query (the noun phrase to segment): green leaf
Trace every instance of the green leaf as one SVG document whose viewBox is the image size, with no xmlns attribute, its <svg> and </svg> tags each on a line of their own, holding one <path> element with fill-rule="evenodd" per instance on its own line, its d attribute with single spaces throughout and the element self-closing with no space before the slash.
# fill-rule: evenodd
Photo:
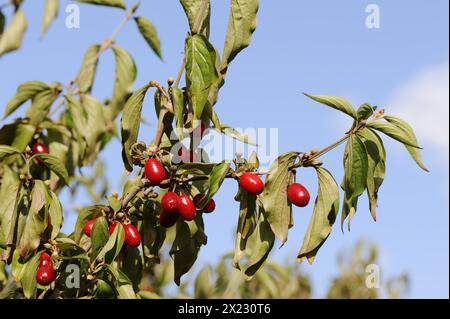
<svg viewBox="0 0 450 319">
<path fill-rule="evenodd" d="M 19 180 L 18 176 L 8 165 L 3 168 L 4 169 L 0 186 L 0 195 L 2 199 L 0 203 L 0 253 L 2 248 L 5 248 L 13 244 L 14 230 L 16 226 L 17 212 L 17 204 L 19 200 L 19 195 L 21 182 Z"/>
<path fill-rule="evenodd" d="M 29 81 L 31 82 L 26 82 L 19 86 L 17 90 L 16 94 L 8 103 L 5 109 L 4 115 L 4 119 L 11 114 L 16 110 L 23 104 L 30 99 L 34 98 L 35 96 L 43 91 L 51 89 L 46 83 L 35 81 Z"/>
<path fill-rule="evenodd" d="M 111 264 L 119 254 L 124 242 L 125 233 L 124 235 L 124 229 L 121 223 L 117 223 L 113 233 L 110 236 L 108 240 L 104 246 L 101 250 L 98 255 L 99 258 L 103 258 L 107 264 Z"/>
<path fill-rule="evenodd" d="M 319 168 L 316 169 L 319 185 L 318 195 L 316 199 L 313 213 L 300 250 L 297 257 L 299 262 L 301 262 L 306 259 L 312 264 L 318 251 L 327 239 L 332 231 L 332 227 L 339 211 L 339 187 L 330 172 L 323 168 Z"/>
<path fill-rule="evenodd" d="M 62 162 L 55 156 L 50 154 L 46 154 L 42 153 L 43 154 L 35 154 L 34 157 L 39 158 L 44 164 L 46 166 L 59 177 L 67 184 L 69 183 L 69 176 L 66 168 Z"/>
<path fill-rule="evenodd" d="M 414 145 L 418 145 L 417 139 L 415 134 L 411 126 L 407 122 L 400 118 L 392 116 L 384 116 L 385 120 L 394 125 L 400 129 L 408 136 L 408 140 L 412 142 Z M 411 156 L 418 165 L 420 167 L 427 172 L 429 171 L 424 164 L 421 157 L 420 151 L 418 148 L 414 147 L 404 144 L 405 147 Z"/>
<path fill-rule="evenodd" d="M 113 46 L 112 48 L 115 55 L 116 68 L 115 75 L 115 81 L 112 99 L 111 102 L 112 115 L 114 119 L 122 110 L 124 105 L 133 92 L 133 88 L 132 87 L 137 75 L 137 69 L 134 60 L 128 52 L 122 48 L 117 46 Z"/>
<path fill-rule="evenodd" d="M 367 127 L 374 129 L 381 132 L 394 139 L 404 144 L 411 147 L 421 149 L 417 144 L 417 140 L 414 139 L 408 132 L 389 122 L 381 120 L 376 120 L 378 121 L 373 121 L 367 124 Z"/>
<path fill-rule="evenodd" d="M 287 189 L 294 177 L 293 173 L 290 169 L 294 164 L 299 154 L 298 152 L 290 152 L 280 156 L 271 166 L 266 179 L 264 191 L 262 195 L 261 202 L 267 217 L 267 221 L 270 225 L 273 232 L 277 238 L 281 241 L 282 245 L 287 241 L 288 235 L 288 230 L 291 226 L 292 216 L 292 206 L 287 197 Z"/>
<path fill-rule="evenodd" d="M 256 29 L 257 23 L 257 14 L 259 6 L 259 0 L 231 0 L 231 7 L 224 49 L 222 56 L 222 61 L 221 72 L 225 73 L 228 66 L 237 55 L 240 52 L 244 49 L 249 46 L 253 33 Z"/>
<path fill-rule="evenodd" d="M 23 267 L 23 275 L 20 280 L 25 298 L 30 299 L 35 299 L 36 297 L 37 284 L 36 277 L 36 273 L 38 269 L 40 261 L 41 254 L 37 254 L 26 263 Z"/>
<path fill-rule="evenodd" d="M 358 108 L 357 113 L 357 120 L 359 121 L 366 120 L 370 117 L 371 117 L 374 112 L 376 108 L 373 108 L 370 104 L 366 103 L 364 103 Z"/>
<path fill-rule="evenodd" d="M 344 207 L 342 213 L 341 227 L 347 217 L 350 215 L 349 222 L 349 228 L 350 226 L 350 220 L 356 211 L 356 202 L 359 196 L 365 191 L 368 173 L 368 156 L 364 145 L 359 137 L 352 135 L 347 143 L 344 155 L 344 169 L 345 173 L 343 186 L 345 193 Z"/>
<path fill-rule="evenodd" d="M 203 208 L 214 196 L 217 193 L 229 172 L 230 168 L 231 161 L 223 161 L 216 165 L 212 170 L 208 178 L 208 190 L 204 197 L 199 204 L 198 208 Z"/>
<path fill-rule="evenodd" d="M 357 112 L 349 102 L 343 98 L 331 95 L 312 95 L 304 93 L 305 95 L 306 96 L 322 104 L 326 105 L 342 112 L 350 116 L 355 119 L 357 119 Z"/>
<path fill-rule="evenodd" d="M 141 115 L 143 103 L 146 94 L 148 89 L 149 89 L 149 85 L 146 85 L 135 92 L 128 100 L 123 110 L 123 113 L 121 121 L 121 129 L 122 145 L 123 149 L 122 152 L 122 156 L 125 167 L 127 171 L 131 172 L 133 169 L 132 164 L 132 160 L 130 152 L 132 145 L 136 143 L 139 132 L 139 128 L 141 120 Z"/>
<path fill-rule="evenodd" d="M 85 3 L 97 5 L 107 6 L 120 8 L 124 10 L 126 9 L 126 6 L 123 0 L 74 0 L 81 3 Z"/>
<path fill-rule="evenodd" d="M 261 211 L 258 223 L 256 227 L 256 234 L 252 237 L 253 241 L 250 246 L 251 252 L 249 259 L 244 272 L 248 279 L 252 278 L 257 271 L 259 270 L 266 260 L 268 256 L 274 245 L 275 237 L 270 225 L 266 219 L 264 211 Z"/>
<path fill-rule="evenodd" d="M 122 270 L 126 276 L 130 279 L 133 284 L 133 289 L 139 292 L 139 284 L 141 283 L 143 267 L 142 262 L 142 258 L 140 252 L 138 248 L 131 247 L 127 247 L 123 257 L 122 266 Z"/>
<path fill-rule="evenodd" d="M 212 171 L 216 166 L 218 164 L 210 163 L 187 163 L 177 166 L 176 176 L 177 175 L 184 175 L 203 176 L 210 175 Z"/>
<path fill-rule="evenodd" d="M 43 20 L 41 30 L 41 38 L 46 33 L 50 25 L 56 17 L 57 17 L 58 13 L 59 0 L 46 0 L 45 4 L 45 8 Z"/>
<path fill-rule="evenodd" d="M 193 36 L 189 35 L 186 40 L 185 46 L 186 62 L 186 78 L 188 98 L 194 114 L 194 120 L 200 120 L 204 109 L 208 101 L 209 94 L 214 84 L 219 80 L 218 72 L 216 66 L 216 52 L 213 46 L 210 44 L 205 36 L 197 34 Z"/>
<path fill-rule="evenodd" d="M 91 261 L 95 260 L 107 243 L 110 237 L 109 234 L 108 223 L 104 217 L 98 217 L 92 228 L 91 235 L 92 248 L 91 249 Z"/>
<path fill-rule="evenodd" d="M 81 93 L 90 93 L 94 82 L 97 69 L 99 53 L 101 48 L 100 44 L 95 44 L 90 46 L 84 56 L 83 62 L 81 66 L 80 70 L 75 80 L 76 85 L 77 84 L 78 88 Z"/>
<path fill-rule="evenodd" d="M 20 9 L 15 12 L 11 22 L 3 33 L 0 38 L 0 57 L 7 53 L 18 49 L 21 45 L 23 37 L 28 25 L 24 12 Z"/>
<path fill-rule="evenodd" d="M 47 201 L 48 197 L 48 187 L 42 180 L 35 180 L 31 193 L 31 203 L 22 237 L 20 239 L 18 247 L 21 257 L 26 259 L 39 247 L 42 236 L 48 225 L 48 206 Z"/>
<path fill-rule="evenodd" d="M 185 110 L 186 106 L 183 92 L 182 90 L 176 87 L 172 87 L 171 92 L 171 97 L 174 110 L 174 115 L 176 123 L 176 129 L 177 138 L 181 141 L 184 137 L 184 118 Z"/>
<path fill-rule="evenodd" d="M 61 86 L 58 84 L 50 86 L 50 89 L 41 92 L 37 94 L 32 98 L 32 102 L 31 106 L 27 109 L 26 115 L 29 119 L 31 125 L 37 126 L 47 117 L 49 110 L 51 106 L 58 97 L 61 91 Z"/>
<path fill-rule="evenodd" d="M 376 222 L 377 211 L 378 191 L 383 182 L 385 175 L 385 170 L 386 152 L 382 140 L 375 132 L 367 128 L 365 128 L 357 133 L 363 142 L 368 156 L 368 168 L 367 183 L 366 183 L 369 202 L 369 206 L 372 217 Z"/>
<path fill-rule="evenodd" d="M 122 205 L 120 199 L 117 198 L 112 196 L 108 196 L 110 197 L 107 197 L 108 202 L 111 208 L 116 212 L 120 210 Z"/>
<path fill-rule="evenodd" d="M 13 147 L 5 145 L 0 145 L 0 161 L 1 161 L 6 157 L 13 155 L 19 154 L 23 153 L 21 151 Z"/>
<path fill-rule="evenodd" d="M 251 137 L 247 135 L 242 133 L 235 129 L 224 124 L 221 124 L 221 126 L 220 131 L 224 134 L 232 138 L 244 143 L 255 146 L 259 146 L 258 145 L 255 141 L 253 141 Z"/>
<path fill-rule="evenodd" d="M 103 216 L 105 212 L 106 212 L 110 209 L 106 206 L 104 205 L 94 205 L 96 206 L 91 206 L 84 209 L 80 211 L 78 215 L 76 224 L 73 236 L 74 241 L 79 244 L 82 234 L 83 236 L 83 229 L 86 223 L 91 220 L 95 218 L 97 218 Z"/>
<path fill-rule="evenodd" d="M 58 236 L 63 223 L 63 211 L 62 206 L 59 200 L 57 195 L 52 191 L 49 191 L 49 217 L 50 215 L 52 229 L 51 236 L 52 240 Z"/>
<path fill-rule="evenodd" d="M 208 39 L 210 31 L 210 17 L 211 11 L 210 4 L 210 0 L 179 0 L 187 16 L 190 29 L 193 34 L 198 33 L 205 35 Z M 198 28 L 198 30 L 194 29 Z"/>
<path fill-rule="evenodd" d="M 146 18 L 141 16 L 142 17 L 135 17 L 134 19 L 138 27 L 139 31 L 145 40 L 157 56 L 161 59 L 162 59 L 162 55 L 160 41 L 157 31 L 155 27 L 151 21 Z"/>
</svg>

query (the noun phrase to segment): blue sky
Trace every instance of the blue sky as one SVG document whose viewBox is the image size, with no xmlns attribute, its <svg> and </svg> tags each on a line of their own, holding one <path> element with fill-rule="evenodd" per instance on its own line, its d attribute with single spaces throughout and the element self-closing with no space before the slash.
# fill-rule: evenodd
<svg viewBox="0 0 450 319">
<path fill-rule="evenodd" d="M 448 98 L 448 0 L 351 1 L 341 2 L 328 0 L 308 1 L 262 1 L 260 7 L 258 27 L 250 47 L 232 63 L 216 109 L 222 121 L 235 127 L 279 128 L 279 152 L 325 147 L 341 137 L 351 123 L 344 115 L 308 100 L 301 93 L 333 94 L 345 97 L 355 105 L 367 102 L 384 107 L 389 114 L 401 115 L 412 123 L 424 148 L 423 157 L 431 172 L 427 174 L 417 168 L 400 144 L 386 140 L 388 154 L 387 177 L 380 193 L 379 218 L 376 224 L 371 220 L 366 199 L 361 202 L 350 233 L 341 234 L 338 224 L 312 266 L 300 266 L 313 277 L 317 296 L 322 295 L 333 275 L 337 273 L 336 252 L 351 245 L 362 237 L 378 242 L 381 252 L 381 279 L 406 271 L 413 280 L 409 297 L 449 297 L 449 243 Z M 43 1 L 26 1 L 25 5 L 29 26 L 22 50 L 0 58 L 0 105 L 4 106 L 14 94 L 17 86 L 28 80 L 69 82 L 76 74 L 85 51 L 91 44 L 100 42 L 111 33 L 123 16 L 122 10 L 81 5 L 81 29 L 67 29 L 64 23 L 64 7 L 70 1 L 62 1 L 59 18 L 42 41 L 38 41 Z M 153 79 L 164 83 L 168 76 L 175 77 L 181 62 L 187 23 L 178 0 L 166 1 L 143 1 L 138 13 L 151 19 L 157 27 L 162 43 L 164 62 L 159 61 L 140 37 L 135 26 L 130 22 L 118 36 L 117 43 L 131 52 L 136 61 L 139 71 L 136 88 Z M 227 182 L 216 197 L 217 211 L 206 218 L 206 232 L 210 235 L 208 245 L 201 250 L 198 265 L 216 260 L 219 255 L 233 248 L 233 234 L 237 220 L 238 205 L 232 201 L 237 186 L 232 182 Z M 281 250 L 275 249 L 271 257 L 278 260 L 295 259 L 312 210 L 310 206 L 305 209 L 295 209 L 295 227 L 290 231 L 288 243 Z M 102 99 L 111 94 L 114 72 L 112 52 L 107 52 L 101 58 L 93 94 Z M 228 17 L 228 1 L 213 0 L 211 43 L 222 49 Z M 119 190 L 122 163 L 119 159 L 120 145 L 114 141 L 102 156 L 107 162 L 107 171 L 115 189 Z M 342 147 L 323 157 L 326 167 L 341 181 L 342 175 Z M 380 7 L 380 29 L 367 29 L 365 8 L 371 2 Z M 153 135 L 155 122 L 151 104 L 148 99 L 144 113 L 151 125 L 141 129 L 141 139 L 149 141 Z M 312 171 L 299 173 L 299 180 L 315 194 L 318 187 Z M 74 215 L 67 217 L 69 230 Z M 82 196 L 76 204 L 87 203 Z"/>
</svg>

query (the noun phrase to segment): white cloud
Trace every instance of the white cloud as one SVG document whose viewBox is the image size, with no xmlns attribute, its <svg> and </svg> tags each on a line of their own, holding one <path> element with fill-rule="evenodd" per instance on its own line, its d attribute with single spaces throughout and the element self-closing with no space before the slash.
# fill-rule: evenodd
<svg viewBox="0 0 450 319">
<path fill-rule="evenodd" d="M 413 126 L 420 144 L 427 148 L 430 147 L 437 152 L 440 157 L 448 161 L 449 143 L 449 62 L 443 64 L 429 67 L 421 71 L 408 81 L 393 91 L 393 94 L 389 100 L 387 106 L 388 112 L 402 117 L 406 120 Z"/>
</svg>

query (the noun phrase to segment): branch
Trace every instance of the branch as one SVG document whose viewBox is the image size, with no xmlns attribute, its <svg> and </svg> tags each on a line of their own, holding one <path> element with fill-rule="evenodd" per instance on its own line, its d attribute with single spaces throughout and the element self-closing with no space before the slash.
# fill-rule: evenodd
<svg viewBox="0 0 450 319">
<path fill-rule="evenodd" d="M 142 189 L 152 186 L 150 185 L 150 181 L 147 179 L 145 178 L 140 180 L 139 184 L 132 188 L 128 194 L 122 199 L 122 209 L 126 208 L 126 207 Z"/>
</svg>

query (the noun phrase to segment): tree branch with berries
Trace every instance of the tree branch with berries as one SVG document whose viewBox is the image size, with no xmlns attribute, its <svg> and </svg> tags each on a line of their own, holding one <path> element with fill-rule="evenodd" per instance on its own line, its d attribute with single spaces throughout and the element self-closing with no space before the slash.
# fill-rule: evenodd
<svg viewBox="0 0 450 319">
<path fill-rule="evenodd" d="M 412 128 L 400 118 L 383 114 L 384 110 L 366 103 L 356 108 L 343 98 L 330 95 L 305 95 L 315 101 L 342 112 L 353 119 L 353 125 L 340 140 L 321 150 L 293 151 L 280 155 L 267 171 L 261 171 L 257 152 L 252 153 L 247 160 L 241 156 L 218 163 L 211 163 L 199 142 L 212 130 L 247 144 L 255 144 L 249 137 L 221 122 L 215 107 L 232 62 L 242 50 L 249 46 L 256 24 L 259 0 L 230 0 L 231 9 L 224 49 L 221 54 L 209 40 L 211 4 L 209 0 L 179 0 L 187 16 L 190 30 L 186 38 L 183 59 L 176 79 L 168 78 L 166 87 L 153 80 L 134 91 L 130 89 L 135 81 L 137 68 L 130 53 L 115 43 L 116 36 L 127 22 L 135 21 L 139 32 L 157 56 L 162 57 L 157 30 L 147 18 L 135 15 L 140 5 L 127 9 L 122 1 L 100 0 L 83 2 L 125 9 L 126 14 L 110 38 L 88 48 L 79 72 L 68 85 L 33 81 L 22 84 L 5 109 L 5 119 L 28 101 L 32 101 L 25 115 L 0 129 L 0 231 L 0 265 L 11 265 L 10 270 L 0 277 L 18 283 L 11 293 L 27 298 L 143 298 L 138 288 L 143 275 L 157 263 L 170 228 L 176 233 L 169 253 L 174 262 L 174 281 L 179 285 L 182 277 L 195 263 L 201 247 L 208 242 L 203 218 L 216 209 L 214 198 L 226 180 L 233 180 L 238 184 L 235 199 L 239 204 L 233 265 L 250 279 L 262 267 L 277 240 L 283 246 L 294 223 L 292 206 L 307 207 L 313 194 L 295 178 L 299 169 L 312 168 L 317 172 L 318 188 L 310 221 L 296 259 L 312 263 L 329 236 L 340 211 L 342 231 L 347 220 L 349 230 L 361 195 L 367 194 L 373 219 L 377 216 L 378 193 L 385 177 L 386 152 L 379 132 L 402 143 L 420 167 L 426 170 L 420 155 L 420 148 Z M 63 210 L 59 197 L 62 190 L 76 185 L 80 169 L 98 161 L 98 156 L 114 137 L 121 135 L 123 165 L 129 174 L 121 195 L 113 193 L 100 203 L 80 209 L 74 231 L 70 234 L 62 234 Z M 91 95 L 97 72 L 97 64 L 103 52 L 112 50 L 115 57 L 115 81 L 111 99 L 103 102 Z M 319 158 L 344 143 L 344 178 L 340 186 Z M 139 141 L 139 134 L 143 108 L 147 106 L 152 93 L 157 125 L 155 136 L 151 141 Z M 65 270 L 74 265 L 79 268 L 80 284 L 77 288 L 67 288 L 67 282 L 74 279 Z M 116 123 L 120 117 L 120 128 Z"/>
</svg>

